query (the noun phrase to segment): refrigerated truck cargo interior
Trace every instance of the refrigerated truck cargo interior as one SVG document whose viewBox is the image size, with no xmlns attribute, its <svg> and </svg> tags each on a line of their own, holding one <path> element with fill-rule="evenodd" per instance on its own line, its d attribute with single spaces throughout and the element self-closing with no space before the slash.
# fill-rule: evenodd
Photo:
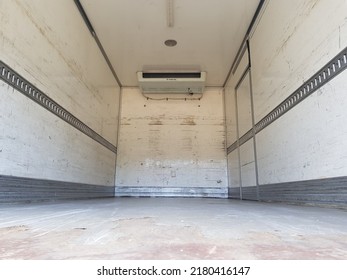
<svg viewBox="0 0 347 280">
<path fill-rule="evenodd" d="M 347 259 L 347 70 L 347 0 L 341 0 L 109 0 L 13 0 L 0 0 L 0 259 Z"/>
</svg>

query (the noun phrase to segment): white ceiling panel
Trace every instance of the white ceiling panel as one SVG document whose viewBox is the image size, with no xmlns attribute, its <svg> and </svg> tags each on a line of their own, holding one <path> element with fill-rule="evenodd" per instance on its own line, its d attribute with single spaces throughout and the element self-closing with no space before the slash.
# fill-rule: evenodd
<svg viewBox="0 0 347 280">
<path fill-rule="evenodd" d="M 123 86 L 137 86 L 136 72 L 149 69 L 154 70 L 199 70 L 207 72 L 207 86 L 222 86 L 258 5 L 260 0 L 173 0 L 173 27 L 168 27 L 167 21 L 168 15 L 167 7 L 169 0 L 80 0 L 82 5 L 100 40 Z M 168 39 L 173 39 L 177 41 L 176 47 L 166 47 L 164 41 Z"/>
</svg>

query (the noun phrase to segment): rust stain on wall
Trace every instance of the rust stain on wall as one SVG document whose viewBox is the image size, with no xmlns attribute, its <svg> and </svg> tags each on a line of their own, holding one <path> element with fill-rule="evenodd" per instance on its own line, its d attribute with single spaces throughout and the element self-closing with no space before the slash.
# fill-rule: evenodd
<svg viewBox="0 0 347 280">
<path fill-rule="evenodd" d="M 163 123 L 159 120 L 154 120 L 150 122 L 149 121 L 149 125 L 162 125 Z"/>
<path fill-rule="evenodd" d="M 187 118 L 186 116 L 180 124 L 181 125 L 196 125 L 196 124 L 194 120 L 194 116 L 187 116 Z"/>
</svg>

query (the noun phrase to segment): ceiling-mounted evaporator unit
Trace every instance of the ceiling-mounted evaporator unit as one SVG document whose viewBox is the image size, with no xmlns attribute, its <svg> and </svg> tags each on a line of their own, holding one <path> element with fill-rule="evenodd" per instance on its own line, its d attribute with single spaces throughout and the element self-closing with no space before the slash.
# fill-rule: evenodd
<svg viewBox="0 0 347 280">
<path fill-rule="evenodd" d="M 154 72 L 137 72 L 138 82 L 140 88 L 143 93 L 172 93 L 195 94 L 202 94 L 204 91 L 206 76 L 206 72 L 177 72 L 173 73 L 161 72 L 162 73 Z"/>
</svg>

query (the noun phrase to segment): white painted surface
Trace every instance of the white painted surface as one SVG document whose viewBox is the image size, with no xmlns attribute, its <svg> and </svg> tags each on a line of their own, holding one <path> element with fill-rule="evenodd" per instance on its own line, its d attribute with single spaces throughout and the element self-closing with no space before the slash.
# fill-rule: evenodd
<svg viewBox="0 0 347 280">
<path fill-rule="evenodd" d="M 234 143 L 237 139 L 237 130 L 236 111 L 235 88 L 248 66 L 248 52 L 246 51 L 234 73 L 231 74 L 225 88 L 225 106 L 226 124 L 227 130 L 226 134 L 227 138 L 227 147 Z"/>
<path fill-rule="evenodd" d="M 117 135 L 119 88 L 111 74 L 94 40 L 85 26 L 73 1 L 51 1 L 36 0 L 32 1 L 0 1 L 0 59 L 18 72 L 78 118 L 115 145 L 117 141 Z M 1 132 L 0 174 L 108 185 L 114 185 L 115 159 L 114 154 L 65 123 L 5 84 L 1 82 L 0 127 Z"/>
<path fill-rule="evenodd" d="M 255 162 L 255 158 L 253 146 L 253 138 L 245 143 L 240 147 L 240 155 L 241 173 L 241 177 L 242 187 L 251 187 L 256 185 L 256 179 Z"/>
<path fill-rule="evenodd" d="M 237 135 L 241 136 L 249 130 L 252 126 L 251 104 L 250 93 L 249 75 L 247 74 L 241 83 L 242 76 L 249 65 L 247 49 L 240 61 L 238 66 L 231 75 L 226 85 L 225 90 L 226 129 L 227 131 L 226 136 L 227 146 L 232 145 L 237 139 Z M 236 188 L 241 186 L 241 184 L 247 186 L 252 186 L 252 183 L 255 182 L 254 159 L 254 153 L 250 155 L 253 150 L 241 149 L 238 148 L 228 155 L 228 165 L 229 187 Z M 235 87 L 240 83 L 238 89 Z M 240 169 L 241 165 L 246 165 L 243 167 Z"/>
<path fill-rule="evenodd" d="M 240 186 L 240 182 L 239 163 L 239 159 L 238 150 L 236 149 L 228 155 L 228 171 L 229 187 L 235 188 L 239 188 Z"/>
<path fill-rule="evenodd" d="M 119 90 L 101 54 L 72 1 L 0 1 L 0 58 L 113 144 L 117 144 L 117 123 Z M 136 71 L 150 66 L 182 68 L 197 67 L 208 71 L 208 85 L 220 85 L 224 79 L 236 52 L 243 35 L 258 1 L 222 1 L 220 6 L 211 1 L 176 1 L 177 17 L 174 30 L 157 23 L 165 18 L 165 13 L 160 13 L 164 4 L 150 0 L 121 2 L 108 0 L 102 5 L 96 1 L 81 0 L 124 85 L 136 83 Z M 125 88 L 123 92 L 123 106 L 118 163 L 117 186 L 226 187 L 226 162 L 224 144 L 225 140 L 222 89 L 209 89 L 201 101 L 153 101 L 144 99 L 136 88 Z M 256 123 L 335 55 L 347 45 L 347 2 L 343 0 L 291 0 L 267 1 L 267 7 L 250 40 L 251 50 L 253 86 Z M 0 104 L 1 147 L 0 174 L 110 185 L 114 184 L 115 155 L 44 110 L 1 82 L 0 91 L 6 102 Z M 339 176 L 346 175 L 347 162 L 345 121 L 346 117 L 345 78 L 344 73 L 259 134 L 257 140 L 260 180 L 261 184 Z M 235 73 L 231 76 L 225 91 L 227 134 L 228 146 L 236 140 L 236 127 L 234 89 L 247 63 L 246 55 Z M 253 146 L 250 141 L 241 147 L 242 180 L 245 186 L 255 185 Z M 238 166 L 236 152 L 229 156 L 230 187 L 237 183 Z M 165 48 L 162 43 L 169 35 L 180 42 L 176 48 Z M 249 105 L 239 105 L 240 116 L 249 116 Z M 249 121 L 240 128 L 244 133 L 249 126 Z M 236 4 L 241 10 L 231 9 Z M 139 8 L 143 4 L 148 11 Z"/>
<path fill-rule="evenodd" d="M 326 0 L 299 0 L 287 1 L 282 0 L 278 1 L 270 1 L 250 41 L 251 49 L 252 70 L 255 110 L 255 122 L 257 122 L 293 92 L 337 54 L 347 46 L 347 19 L 346 15 L 347 1 L 343 0 L 336 0 L 332 1 Z"/>
<path fill-rule="evenodd" d="M 2 96 L 6 96 L 6 102 L 0 102 L 0 174 L 23 177 L 40 178 L 62 181 L 106 185 L 114 185 L 115 160 L 115 155 L 104 147 L 35 103 L 20 93 L 9 88 L 7 84 L 0 82 L 0 92 Z"/>
<path fill-rule="evenodd" d="M 239 86 L 236 90 L 237 109 L 238 131 L 240 137 L 243 135 L 252 128 L 252 119 L 251 100 L 250 83 L 249 76 L 249 72 L 244 78 Z"/>
<path fill-rule="evenodd" d="M 346 101 L 346 85 L 347 73 L 345 72 L 308 98 L 266 129 L 257 135 L 257 143 L 259 176 L 260 184 L 264 184 L 325 178 L 330 177 L 346 176 L 347 172 L 347 129 L 346 122 L 347 118 Z"/>
<path fill-rule="evenodd" d="M 167 27 L 167 17 L 166 0 L 106 0 L 102 1 L 86 0 L 80 0 L 118 75 L 122 84 L 126 86 L 137 86 L 136 72 L 150 68 L 179 69 L 198 69 L 208 72 L 207 79 L 207 86 L 222 86 L 232 63 L 260 0 L 220 0 L 216 1 L 208 0 L 174 0 L 174 27 Z M 166 47 L 163 42 L 168 39 L 177 39 L 177 47 Z"/>
<path fill-rule="evenodd" d="M 288 96 L 332 58 L 343 48 L 347 46 L 347 1 L 342 0 L 332 1 L 325 0 L 317 1 L 270 1 L 264 14 L 251 40 L 252 71 L 256 122 Z M 340 176 L 345 176 L 347 172 L 347 132 L 345 128 L 345 123 L 347 116 L 345 108 L 347 104 L 345 96 L 346 86 L 346 73 L 345 72 L 301 103 L 267 128 L 257 136 L 257 140 L 259 175 L 260 184 L 295 181 Z"/>
<path fill-rule="evenodd" d="M 225 96 L 225 111 L 226 133 L 226 140 L 227 146 L 229 146 L 234 143 L 237 139 L 237 127 L 236 110 L 236 106 L 235 93 L 234 88 L 230 87 L 226 87 L 224 92 Z"/>
<path fill-rule="evenodd" d="M 116 186 L 163 187 L 227 187 L 225 145 L 225 134 L 223 110 L 223 90 L 219 88 L 207 90 L 201 100 L 164 100 L 160 101 L 148 100 L 142 96 L 138 88 L 123 88 L 122 93 L 122 99 L 121 120 L 116 182 Z"/>
<path fill-rule="evenodd" d="M 273 109 L 347 45 L 347 2 L 343 0 L 331 1 L 326 0 L 314 1 L 294 0 L 296 1 L 268 1 L 266 8 L 250 40 L 255 117 L 256 123 Z M 257 151 L 260 185 L 265 184 L 343 176 L 347 175 L 347 133 L 344 125 L 347 117 L 345 108 L 347 104 L 345 96 L 346 87 L 345 83 L 347 75 L 343 73 L 261 132 L 257 136 Z M 253 154 L 253 145 L 245 144 L 241 148 L 241 162 L 243 162 L 243 154 Z M 229 136 L 233 126 L 227 128 L 228 145 L 232 144 L 236 136 Z M 236 85 L 236 81 L 231 77 L 226 88 L 226 92 Z M 241 115 L 247 113 L 249 109 L 240 107 Z M 231 94 L 226 96 L 226 103 L 232 103 Z M 227 115 L 226 123 L 230 124 L 231 111 Z M 229 170 L 236 167 L 229 162 Z M 230 180 L 230 188 L 236 182 Z M 231 172 L 236 173 L 236 169 Z"/>
</svg>

